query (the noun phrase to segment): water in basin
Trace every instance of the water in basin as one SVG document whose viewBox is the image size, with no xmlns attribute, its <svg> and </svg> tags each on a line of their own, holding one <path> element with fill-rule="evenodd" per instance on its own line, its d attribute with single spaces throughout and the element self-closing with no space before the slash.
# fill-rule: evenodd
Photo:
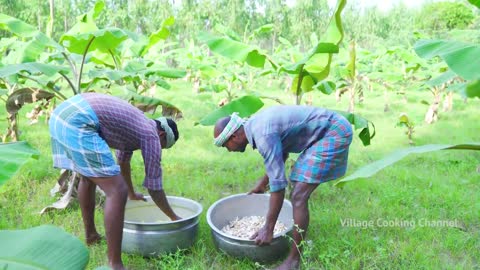
<svg viewBox="0 0 480 270">
<path fill-rule="evenodd" d="M 137 223 L 168 223 L 172 221 L 168 218 L 156 205 L 146 204 L 143 206 L 127 207 L 125 211 L 125 221 Z M 171 204 L 171 206 L 175 213 L 183 219 L 192 217 L 197 213 L 191 209 L 177 205 Z"/>
</svg>

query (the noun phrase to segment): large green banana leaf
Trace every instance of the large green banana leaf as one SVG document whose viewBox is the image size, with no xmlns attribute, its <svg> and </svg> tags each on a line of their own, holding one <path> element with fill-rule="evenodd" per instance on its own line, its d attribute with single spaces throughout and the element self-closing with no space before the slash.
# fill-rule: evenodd
<svg viewBox="0 0 480 270">
<path fill-rule="evenodd" d="M 91 32 L 72 35 L 65 34 L 61 39 L 61 44 L 70 52 L 82 55 L 88 52 L 97 50 L 104 53 L 112 53 L 122 42 L 128 38 L 127 34 L 124 30 L 116 28 L 109 28 L 105 29 L 102 29 Z"/>
<path fill-rule="evenodd" d="M 88 250 L 81 241 L 58 227 L 50 225 L 44 225 L 24 230 L 6 230 L 0 231 L 0 269 L 31 270 L 81 270 L 85 269 L 89 259 L 89 255 Z"/>
<path fill-rule="evenodd" d="M 459 91 L 463 91 L 467 97 L 480 97 L 480 73 L 478 72 L 480 69 L 480 46 L 475 44 L 465 43 L 456 41 L 440 40 L 419 40 L 414 46 L 415 51 L 420 57 L 428 59 L 437 56 L 441 57 L 447 64 L 452 71 L 466 80 L 471 81 L 463 87 Z"/>
<path fill-rule="evenodd" d="M 175 21 L 174 17 L 172 16 L 164 20 L 160 29 L 150 35 L 148 40 L 148 44 L 145 44 L 140 53 L 141 56 L 143 56 L 148 52 L 150 48 L 160 41 L 165 40 L 170 36 L 170 32 L 167 27 L 169 27 L 173 25 Z"/>
<path fill-rule="evenodd" d="M 314 90 L 317 84 L 328 77 L 333 54 L 338 52 L 338 45 L 343 41 L 344 33 L 341 18 L 341 13 L 346 4 L 346 0 L 339 0 L 334 13 L 327 28 L 322 40 L 317 45 L 315 49 L 311 51 L 307 57 L 292 66 L 285 69 L 286 70 L 290 70 L 294 69 L 296 74 L 291 88 L 293 93 L 297 95 Z M 332 49 L 336 47 L 336 51 L 332 50 L 327 51 L 323 50 L 318 50 L 328 44 Z M 300 88 L 299 86 L 300 76 L 302 78 Z"/>
<path fill-rule="evenodd" d="M 199 124 L 206 126 L 213 125 L 217 122 L 216 121 L 223 117 L 229 116 L 234 112 L 238 112 L 240 117 L 247 117 L 253 114 L 263 107 L 264 104 L 258 96 L 247 95 L 240 98 L 234 100 L 207 115 L 199 121 Z"/>
<path fill-rule="evenodd" d="M 405 157 L 410 154 L 418 154 L 441 150 L 453 149 L 470 150 L 480 150 L 480 143 L 470 143 L 468 144 L 449 145 L 443 144 L 432 144 L 414 147 L 407 148 L 398 150 L 392 153 L 381 159 L 360 168 L 350 175 L 337 181 L 335 185 L 338 186 L 342 186 L 348 182 L 358 179 L 371 177 L 372 176 L 381 170 L 404 158 Z"/>
<path fill-rule="evenodd" d="M 266 54 L 262 52 L 259 48 L 252 46 L 224 37 L 218 37 L 205 32 L 204 32 L 199 35 L 200 41 L 206 43 L 212 51 L 232 60 L 242 62 L 246 62 L 248 65 L 259 68 L 263 68 L 265 64 L 267 58 Z"/>
<path fill-rule="evenodd" d="M 436 56 L 440 56 L 445 61 L 452 71 L 467 80 L 473 80 L 480 79 L 480 73 L 478 72 L 480 69 L 480 46 L 478 45 L 455 41 L 441 40 L 419 40 L 414 46 L 415 51 L 420 57 L 428 59 Z"/>
<path fill-rule="evenodd" d="M 475 7 L 480 8 L 480 0 L 468 0 L 471 4 L 477 6 Z"/>
<path fill-rule="evenodd" d="M 77 23 L 70 28 L 70 30 L 64 35 L 73 35 L 90 32 L 98 30 L 98 28 L 95 22 L 95 19 L 100 15 L 103 10 L 105 6 L 105 5 L 104 1 L 96 1 L 94 7 L 86 13 L 82 14 L 79 16 L 77 16 Z"/>
<path fill-rule="evenodd" d="M 47 47 L 55 48 L 60 51 L 63 51 L 63 48 L 56 42 L 43 33 L 39 31 L 33 26 L 26 23 L 16 18 L 0 13 L 0 29 L 7 31 L 17 36 L 25 39 L 25 42 L 18 42 L 19 46 L 15 47 L 18 55 L 18 62 L 29 62 L 36 61 L 42 52 L 44 52 Z"/>
<path fill-rule="evenodd" d="M 27 142 L 23 142 L 4 143 L 0 145 L 0 186 L 12 177 L 18 170 L 28 159 L 33 158 L 38 159 L 39 155 L 38 151 L 30 146 Z M 0 247 L 5 245 L 2 240 Z M 1 257 L 2 252 L 0 252 Z"/>
</svg>

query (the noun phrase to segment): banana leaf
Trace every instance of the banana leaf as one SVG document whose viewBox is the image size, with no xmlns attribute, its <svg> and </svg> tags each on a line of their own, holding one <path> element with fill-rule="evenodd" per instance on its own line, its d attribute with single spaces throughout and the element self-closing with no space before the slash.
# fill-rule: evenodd
<svg viewBox="0 0 480 270">
<path fill-rule="evenodd" d="M 18 142 L 6 143 L 0 144 L 0 186 L 12 177 L 18 170 L 21 166 L 31 158 L 38 159 L 39 155 L 38 151 L 30 146 L 27 142 L 21 141 L 23 142 Z M 3 242 L 0 246 L 4 246 Z M 0 254 L 1 257 L 1 251 Z"/>
<path fill-rule="evenodd" d="M 468 0 L 468 2 L 469 2 L 473 5 L 474 5 L 478 8 L 480 8 L 480 0 Z"/>
<path fill-rule="evenodd" d="M 381 159 L 360 168 L 350 175 L 337 181 L 335 185 L 340 187 L 349 182 L 355 180 L 364 178 L 368 178 L 374 175 L 381 170 L 392 165 L 402 159 L 408 155 L 413 154 L 418 154 L 442 150 L 454 149 L 467 150 L 473 150 L 480 151 L 480 143 L 470 143 L 468 144 L 449 145 L 445 144 L 432 144 L 414 147 L 407 148 L 398 150 L 392 153 Z"/>
<path fill-rule="evenodd" d="M 22 230 L 6 230 L 0 231 L 0 238 L 2 242 L 0 246 L 0 269 L 35 270 L 62 270 L 66 269 L 73 270 L 84 270 L 89 260 L 89 254 L 88 250 L 80 240 L 58 227 L 50 225 L 43 225 L 38 227 Z"/>
<path fill-rule="evenodd" d="M 480 46 L 475 44 L 466 43 L 457 41 L 439 40 L 419 40 L 414 46 L 415 51 L 421 58 L 429 59 L 436 56 L 440 56 L 447 64 L 452 71 L 467 80 L 471 80 L 480 79 L 480 73 L 477 71 L 480 70 L 480 61 L 478 61 L 480 54 Z"/>
<path fill-rule="evenodd" d="M 247 95 L 232 101 L 218 109 L 209 114 L 203 118 L 197 123 L 194 125 L 200 124 L 205 126 L 214 125 L 216 121 L 223 117 L 229 116 L 234 112 L 238 112 L 240 117 L 246 117 L 251 115 L 256 112 L 261 108 L 262 108 L 264 104 L 258 96 Z"/>
</svg>

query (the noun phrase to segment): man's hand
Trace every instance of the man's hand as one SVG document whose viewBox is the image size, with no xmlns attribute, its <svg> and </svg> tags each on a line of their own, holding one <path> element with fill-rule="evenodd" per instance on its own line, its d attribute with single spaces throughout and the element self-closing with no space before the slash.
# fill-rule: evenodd
<svg viewBox="0 0 480 270">
<path fill-rule="evenodd" d="M 172 221 L 180 220 L 183 219 L 175 214 L 175 217 L 171 218 Z"/>
<path fill-rule="evenodd" d="M 163 190 L 154 190 L 148 189 L 148 191 L 150 195 L 155 203 L 160 209 L 163 212 L 173 221 L 182 219 L 173 211 L 173 210 L 170 205 Z"/>
<path fill-rule="evenodd" d="M 146 199 L 143 194 L 136 192 L 132 193 L 134 194 L 129 194 L 129 196 L 128 196 L 130 200 L 141 200 L 146 201 Z"/>
<path fill-rule="evenodd" d="M 266 175 L 261 178 L 260 178 L 254 188 L 247 193 L 249 195 L 254 193 L 257 194 L 262 194 L 266 192 L 267 190 L 268 180 L 268 176 Z"/>
<path fill-rule="evenodd" d="M 264 226 L 257 232 L 250 237 L 250 240 L 255 240 L 255 244 L 260 246 L 264 245 L 268 245 L 272 242 L 273 238 L 273 230 L 269 230 L 266 226 Z"/>
</svg>

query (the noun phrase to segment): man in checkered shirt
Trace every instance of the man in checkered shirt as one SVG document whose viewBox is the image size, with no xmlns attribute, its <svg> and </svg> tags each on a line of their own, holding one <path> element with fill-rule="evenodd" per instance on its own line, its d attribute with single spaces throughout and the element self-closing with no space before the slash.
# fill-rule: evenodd
<svg viewBox="0 0 480 270">
<path fill-rule="evenodd" d="M 54 167 L 74 171 L 82 175 L 78 189 L 79 201 L 85 227 L 86 241 L 89 245 L 98 242 L 101 238 L 97 231 L 94 223 L 95 191 L 97 185 L 106 193 L 105 216 L 105 226 L 109 265 L 115 270 L 124 268 L 121 258 L 121 247 L 125 208 L 127 197 L 132 200 L 145 200 L 142 194 L 135 192 L 132 183 L 130 161 L 134 150 L 140 149 L 143 157 L 145 169 L 145 177 L 143 184 L 159 208 L 172 220 L 180 219 L 171 208 L 166 198 L 162 185 L 161 153 L 163 148 L 169 148 L 177 141 L 179 136 L 176 124 L 173 120 L 161 117 L 155 120 L 146 118 L 142 111 L 125 101 L 112 96 L 95 93 L 86 93 L 72 97 L 65 101 L 54 110 L 49 121 Z M 110 148 L 116 149 L 117 164 L 114 159 Z"/>
<path fill-rule="evenodd" d="M 218 120 L 214 129 L 214 145 L 224 147 L 231 151 L 244 152 L 248 143 L 254 149 L 258 150 L 264 159 L 266 173 L 249 193 L 265 193 L 269 184 L 270 196 L 269 209 L 267 213 L 265 225 L 250 238 L 258 245 L 268 244 L 272 241 L 274 228 L 282 206 L 288 181 L 285 172 L 285 162 L 290 153 L 300 153 L 291 171 L 290 180 L 294 185 L 291 195 L 294 223 L 299 226 L 293 232 L 294 241 L 288 257 L 277 269 L 282 270 L 299 269 L 302 248 L 300 244 L 305 238 L 309 222 L 308 199 L 319 184 L 341 177 L 345 174 L 347 165 L 349 147 L 352 140 L 352 129 L 350 124 L 344 117 L 337 113 L 329 110 L 308 106 L 292 106 L 282 105 L 270 107 L 259 112 L 247 120 L 242 119 L 235 113 L 230 116 Z"/>
</svg>

